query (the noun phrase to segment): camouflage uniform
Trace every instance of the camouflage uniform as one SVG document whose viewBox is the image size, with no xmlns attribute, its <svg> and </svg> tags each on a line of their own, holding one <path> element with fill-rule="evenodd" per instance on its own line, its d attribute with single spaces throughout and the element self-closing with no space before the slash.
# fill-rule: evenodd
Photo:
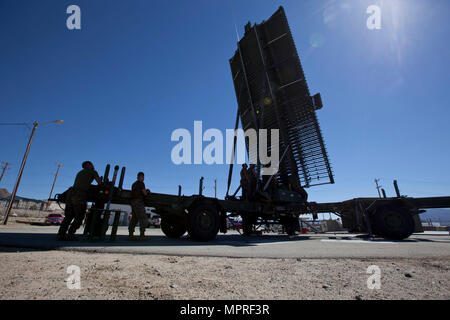
<svg viewBox="0 0 450 320">
<path fill-rule="evenodd" d="M 148 222 L 147 219 L 145 209 L 144 196 L 142 192 L 143 188 L 145 191 L 145 184 L 137 180 L 132 186 L 131 202 L 132 212 L 132 217 L 129 226 L 129 235 L 133 235 L 136 226 L 139 221 L 140 235 L 143 236 Z"/>
<path fill-rule="evenodd" d="M 82 223 L 85 217 L 87 206 L 88 191 L 91 184 L 96 177 L 98 178 L 98 173 L 92 169 L 87 168 L 80 171 L 77 175 L 73 186 L 68 193 L 68 198 L 66 202 L 64 222 L 62 222 L 57 235 L 62 239 L 66 234 L 68 229 L 68 235 L 73 236 Z"/>
</svg>

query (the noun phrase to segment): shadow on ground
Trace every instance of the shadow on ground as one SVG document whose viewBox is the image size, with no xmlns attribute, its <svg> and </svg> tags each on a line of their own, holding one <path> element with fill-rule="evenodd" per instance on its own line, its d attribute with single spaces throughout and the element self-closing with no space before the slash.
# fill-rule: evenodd
<svg viewBox="0 0 450 320">
<path fill-rule="evenodd" d="M 127 235 L 117 235 L 116 240 L 111 242 L 107 236 L 106 240 L 102 241 L 98 239 L 89 240 L 87 236 L 80 235 L 78 241 L 60 241 L 56 240 L 56 235 L 52 233 L 38 233 L 2 232 L 0 235 L 0 252 L 13 251 L 18 251 L 10 248 L 16 248 L 46 250 L 50 250 L 66 248 L 101 248 L 103 249 L 111 247 L 135 248 L 168 247 L 203 247 L 220 246 L 243 247 L 249 247 L 267 243 L 289 243 L 308 240 L 311 236 L 303 235 L 289 237 L 285 235 L 262 235 L 246 237 L 236 234 L 218 234 L 215 240 L 204 242 L 193 241 L 186 235 L 179 239 L 170 239 L 162 235 L 155 235 L 147 236 L 148 241 L 129 241 Z M 347 240 L 351 242 L 352 237 L 344 236 L 323 235 L 319 238 L 315 237 L 314 239 L 328 239 Z M 405 243 L 410 242 L 433 242 L 433 240 L 427 239 L 414 238 L 400 241 L 392 241 Z M 374 238 L 369 239 L 357 237 L 361 240 L 373 242 L 382 241 L 386 239 Z M 449 243 L 450 241 L 439 241 Z"/>
<path fill-rule="evenodd" d="M 62 248 L 91 248 L 100 247 L 104 248 L 111 247 L 152 247 L 181 246 L 192 247 L 215 246 L 225 246 L 242 247 L 258 245 L 260 243 L 301 241 L 309 239 L 309 236 L 300 236 L 290 237 L 283 235 L 267 235 L 244 237 L 240 235 L 218 235 L 215 240 L 205 242 L 193 241 L 186 235 L 178 239 L 171 239 L 164 236 L 155 235 L 147 236 L 147 241 L 129 241 L 127 235 L 117 235 L 115 241 L 109 241 L 108 236 L 103 241 L 96 238 L 89 241 L 88 236 L 80 235 L 76 241 L 58 241 L 55 234 L 47 233 L 12 233 L 2 232 L 0 235 L 0 252 L 4 252 L 4 248 L 23 248 L 47 250 Z"/>
</svg>

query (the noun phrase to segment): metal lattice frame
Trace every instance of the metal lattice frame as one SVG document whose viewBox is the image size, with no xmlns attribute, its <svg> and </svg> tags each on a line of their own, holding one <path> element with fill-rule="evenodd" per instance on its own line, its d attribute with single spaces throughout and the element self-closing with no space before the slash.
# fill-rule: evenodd
<svg viewBox="0 0 450 320">
<path fill-rule="evenodd" d="M 238 49 L 235 54 L 230 60 L 230 64 L 238 103 L 238 112 L 243 129 L 280 129 L 280 154 L 286 155 L 280 159 L 280 167 L 277 177 L 279 183 L 307 187 L 323 184 L 334 183 L 333 175 L 315 111 L 321 107 L 321 99 L 319 94 L 311 97 L 284 10 L 281 6 L 268 20 L 254 26 L 246 25 L 244 37 L 238 42 Z M 247 152 L 250 151 L 247 144 Z"/>
</svg>

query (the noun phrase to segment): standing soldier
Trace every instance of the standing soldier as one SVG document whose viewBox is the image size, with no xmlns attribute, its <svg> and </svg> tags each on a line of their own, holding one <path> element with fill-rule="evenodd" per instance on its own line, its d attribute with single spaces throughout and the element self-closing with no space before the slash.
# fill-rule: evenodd
<svg viewBox="0 0 450 320">
<path fill-rule="evenodd" d="M 253 198 L 256 192 L 257 188 L 257 176 L 255 166 L 254 164 L 250 164 L 250 166 L 247 171 L 247 175 L 249 180 L 249 186 L 248 191 L 249 195 L 248 196 L 250 199 Z"/>
<path fill-rule="evenodd" d="M 146 216 L 144 199 L 151 191 L 145 188 L 144 179 L 144 172 L 139 172 L 137 176 L 137 181 L 133 183 L 132 187 L 131 198 L 132 216 L 129 227 L 129 240 L 135 240 L 134 233 L 136 225 L 139 221 L 140 233 L 140 240 L 145 240 L 145 231 L 147 224 L 147 220 Z"/>
<path fill-rule="evenodd" d="M 242 200 L 246 201 L 247 199 L 248 201 L 249 188 L 250 182 L 247 171 L 248 167 L 246 163 L 242 164 L 242 168 L 240 172 L 240 174 L 241 180 L 240 180 L 242 191 Z"/>
<path fill-rule="evenodd" d="M 91 161 L 86 161 L 82 163 L 82 169 L 76 176 L 73 186 L 68 193 L 68 198 L 66 202 L 65 213 L 64 219 L 59 229 L 57 237 L 58 240 L 75 240 L 75 234 L 77 230 L 81 225 L 85 217 L 87 206 L 88 191 L 94 178 L 99 186 L 102 182 Z"/>
</svg>

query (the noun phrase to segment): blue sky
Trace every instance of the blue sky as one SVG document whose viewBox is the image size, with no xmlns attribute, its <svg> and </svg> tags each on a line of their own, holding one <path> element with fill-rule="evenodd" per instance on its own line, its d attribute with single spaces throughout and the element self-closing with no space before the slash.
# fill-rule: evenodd
<svg viewBox="0 0 450 320">
<path fill-rule="evenodd" d="M 236 49 L 235 21 L 240 37 L 247 21 L 259 23 L 268 17 L 282 4 L 285 8 L 311 93 L 321 92 L 324 105 L 318 116 L 335 176 L 336 184 L 308 188 L 312 201 L 338 201 L 360 196 L 377 196 L 373 179 L 379 177 L 389 196 L 394 194 L 391 181 L 397 178 L 402 193 L 412 196 L 450 195 L 449 142 L 450 99 L 448 92 L 450 79 L 449 44 L 450 25 L 448 18 L 450 4 L 447 0 L 333 1 L 310 0 L 276 1 L 267 0 L 119 1 L 40 1 L 2 0 L 0 4 L 0 94 L 1 122 L 27 122 L 63 119 L 65 124 L 38 127 L 18 193 L 22 196 L 45 199 L 49 194 L 57 162 L 64 164 L 54 190 L 59 193 L 71 186 L 83 160 L 92 160 L 101 175 L 107 162 L 128 167 L 124 186 L 129 188 L 139 170 L 146 172 L 146 184 L 155 192 L 176 193 L 178 184 L 182 185 L 184 194 L 197 193 L 199 177 L 205 176 L 205 194 L 213 195 L 213 179 L 217 178 L 219 198 L 225 195 L 228 165 L 173 165 L 169 154 L 176 143 L 170 141 L 172 131 L 178 128 L 193 130 L 194 120 L 203 120 L 203 128 L 233 129 L 237 105 L 228 61 Z M 0 126 L 1 145 L 0 160 L 15 163 L 0 183 L 0 188 L 12 189 L 30 132 L 30 127 Z M 70 31 L 66 27 L 66 9 L 71 3 L 81 7 L 81 30 Z M 366 8 L 373 3 L 382 8 L 382 30 L 368 30 Z M 238 182 L 235 170 L 234 189 Z"/>
</svg>

